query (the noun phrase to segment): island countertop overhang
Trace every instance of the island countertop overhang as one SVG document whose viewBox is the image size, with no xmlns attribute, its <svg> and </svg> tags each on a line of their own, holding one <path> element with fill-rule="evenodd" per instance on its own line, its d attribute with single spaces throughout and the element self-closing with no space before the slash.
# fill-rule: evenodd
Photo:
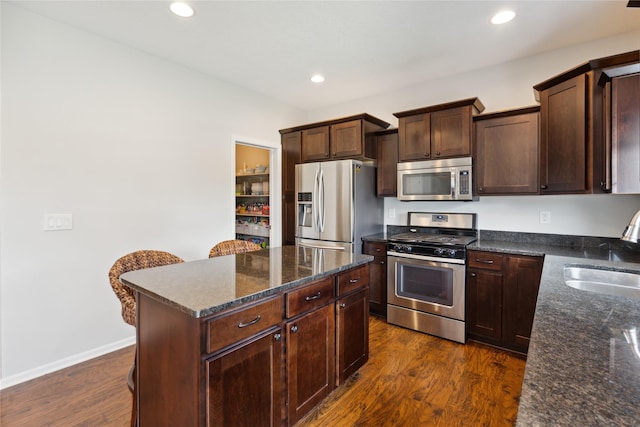
<svg viewBox="0 0 640 427">
<path fill-rule="evenodd" d="M 121 282 L 135 291 L 168 305 L 195 318 L 200 318 L 252 301 L 256 300 L 371 262 L 374 258 L 368 255 L 354 254 L 338 251 L 307 248 L 295 246 L 284 246 L 258 251 L 211 258 L 124 273 L 120 278 Z"/>
</svg>

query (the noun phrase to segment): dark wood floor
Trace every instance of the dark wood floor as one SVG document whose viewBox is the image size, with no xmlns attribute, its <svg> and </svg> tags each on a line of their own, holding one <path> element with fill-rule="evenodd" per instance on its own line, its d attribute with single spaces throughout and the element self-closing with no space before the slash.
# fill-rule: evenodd
<svg viewBox="0 0 640 427">
<path fill-rule="evenodd" d="M 525 364 L 524 360 L 498 350 L 474 343 L 462 345 L 390 325 L 376 317 L 370 320 L 370 361 L 299 423 L 295 427 L 344 426 L 492 426 L 509 426 L 514 425 Z M 128 426 L 130 419 L 131 399 L 126 383 L 127 374 L 133 360 L 134 348 L 130 347 L 1 391 L 0 425 L 4 427 L 79 426 Z"/>
</svg>

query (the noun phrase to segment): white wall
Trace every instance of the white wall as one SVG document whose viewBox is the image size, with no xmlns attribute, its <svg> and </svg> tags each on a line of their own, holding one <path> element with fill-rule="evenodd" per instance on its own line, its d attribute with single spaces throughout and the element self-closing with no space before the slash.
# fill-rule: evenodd
<svg viewBox="0 0 640 427">
<path fill-rule="evenodd" d="M 312 122 L 366 112 L 382 119 L 397 127 L 398 120 L 393 113 L 477 96 L 486 107 L 485 113 L 536 105 L 533 86 L 555 75 L 593 59 L 640 49 L 640 30 L 611 38 L 599 40 L 462 74 L 447 77 L 398 90 L 389 91 L 382 88 L 379 95 L 311 112 L 307 121 Z M 481 197 L 479 202 L 447 202 L 443 203 L 409 202 L 400 202 L 393 198 L 385 198 L 385 224 L 401 225 L 406 223 L 406 213 L 410 211 L 433 211 L 478 212 L 480 229 L 595 236 L 600 237 L 619 237 L 631 217 L 640 207 L 640 195 L 591 195 L 563 196 L 542 196 Z M 551 224 L 539 224 L 539 210 L 551 211 Z M 389 210 L 395 210 L 395 218 L 389 218 Z"/>
<path fill-rule="evenodd" d="M 0 169 L 1 232 L 0 285 L 1 311 L 1 375 L 3 387 L 134 342 L 134 329 L 122 322 L 119 303 L 108 282 L 107 271 L 118 257 L 138 249 L 164 249 L 188 260 L 206 257 L 213 243 L 234 237 L 234 167 L 235 135 L 245 142 L 259 142 L 280 149 L 279 129 L 305 121 L 301 111 L 146 54 L 41 17 L 2 2 L 2 73 Z M 73 231 L 42 231 L 44 213 L 73 213 Z"/>
</svg>

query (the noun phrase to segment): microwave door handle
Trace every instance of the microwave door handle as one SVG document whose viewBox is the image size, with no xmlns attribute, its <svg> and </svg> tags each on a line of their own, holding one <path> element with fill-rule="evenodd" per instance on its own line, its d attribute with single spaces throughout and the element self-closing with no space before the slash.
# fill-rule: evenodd
<svg viewBox="0 0 640 427">
<path fill-rule="evenodd" d="M 457 199 L 457 173 L 456 169 L 452 169 L 451 174 L 451 191 L 452 199 Z"/>
</svg>

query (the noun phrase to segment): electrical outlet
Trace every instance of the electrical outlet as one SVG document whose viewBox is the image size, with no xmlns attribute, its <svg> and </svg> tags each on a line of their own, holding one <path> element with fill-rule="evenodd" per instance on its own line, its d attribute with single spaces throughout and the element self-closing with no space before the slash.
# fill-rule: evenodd
<svg viewBox="0 0 640 427">
<path fill-rule="evenodd" d="M 73 225 L 72 222 L 72 214 L 55 214 L 45 213 L 44 216 L 43 226 L 43 230 L 48 231 L 67 230 L 71 230 Z"/>
<path fill-rule="evenodd" d="M 547 224 L 551 223 L 551 216 L 550 211 L 540 211 L 539 216 L 539 222 L 542 224 Z"/>
</svg>

